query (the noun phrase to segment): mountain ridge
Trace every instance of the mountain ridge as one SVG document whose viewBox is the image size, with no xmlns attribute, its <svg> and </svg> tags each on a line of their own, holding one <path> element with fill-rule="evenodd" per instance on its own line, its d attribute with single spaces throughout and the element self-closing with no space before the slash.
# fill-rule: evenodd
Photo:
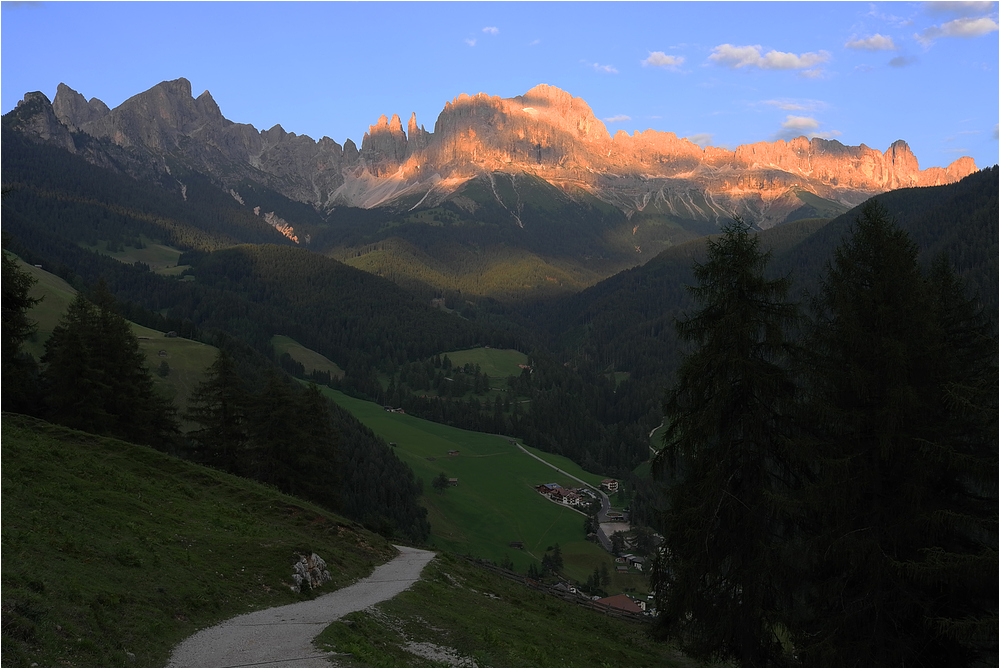
<svg viewBox="0 0 1000 669">
<path fill-rule="evenodd" d="M 44 122 L 36 120 L 23 128 L 30 133 L 74 150 L 73 131 L 146 152 L 154 158 L 172 157 L 220 179 L 226 187 L 246 178 L 261 182 L 284 195 L 327 213 L 337 207 L 432 207 L 448 199 L 468 180 L 497 172 L 533 174 L 572 195 L 581 190 L 621 210 L 629 218 L 646 212 L 719 224 L 738 211 L 765 228 L 794 219 L 804 202 L 796 193 L 805 191 L 848 209 L 875 194 L 898 188 L 951 183 L 977 170 L 971 158 L 960 158 L 947 167 L 922 169 L 906 142 L 899 139 L 882 153 L 863 144 L 851 147 L 832 140 L 799 138 L 743 145 L 732 151 L 712 146 L 703 148 L 670 132 L 609 133 L 584 100 L 544 83 L 515 98 L 463 93 L 446 103 L 430 133 L 411 115 L 404 129 L 400 115 L 382 116 L 364 133 L 360 148 L 350 139 L 342 145 L 333 140 L 286 132 L 279 124 L 265 131 L 226 119 L 207 89 L 195 99 L 189 81 L 182 78 L 161 83 L 111 109 L 95 97 L 90 100 L 61 83 Z"/>
</svg>

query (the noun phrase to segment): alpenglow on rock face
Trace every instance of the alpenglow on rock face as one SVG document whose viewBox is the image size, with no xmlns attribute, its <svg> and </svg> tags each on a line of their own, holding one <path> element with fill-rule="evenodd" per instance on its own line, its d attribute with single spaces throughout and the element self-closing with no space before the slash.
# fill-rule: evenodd
<svg viewBox="0 0 1000 669">
<path fill-rule="evenodd" d="M 383 116 L 365 132 L 360 149 L 349 139 L 342 145 L 324 136 L 320 141 L 276 127 L 263 131 L 227 120 L 207 90 L 195 99 L 187 79 L 161 83 L 112 109 L 61 84 L 50 110 L 69 129 L 179 160 L 230 185 L 246 177 L 256 180 L 290 197 L 325 211 L 339 205 L 371 207 L 399 204 L 429 206 L 440 202 L 469 179 L 494 172 L 534 174 L 572 195 L 582 190 L 630 214 L 648 209 L 696 220 L 719 222 L 736 212 L 750 211 L 763 227 L 779 222 L 803 201 L 795 194 L 806 192 L 851 207 L 874 194 L 902 187 L 937 185 L 954 182 L 977 170 L 972 158 L 962 157 L 946 168 L 922 169 L 902 139 L 882 152 L 865 146 L 847 146 L 835 141 L 800 138 L 744 145 L 734 150 L 699 146 L 670 132 L 610 133 L 585 102 L 553 86 L 540 85 L 514 98 L 462 94 L 446 104 L 430 133 L 411 115 L 404 130 L 400 115 Z M 67 141 L 46 122 L 33 126 L 63 144 Z"/>
</svg>

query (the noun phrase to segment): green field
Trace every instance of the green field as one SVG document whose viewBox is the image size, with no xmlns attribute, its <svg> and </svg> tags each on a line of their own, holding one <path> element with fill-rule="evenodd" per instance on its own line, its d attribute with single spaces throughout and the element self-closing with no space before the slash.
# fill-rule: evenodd
<svg viewBox="0 0 1000 669">
<path fill-rule="evenodd" d="M 143 248 L 136 248 L 124 245 L 122 252 L 109 252 L 107 242 L 101 241 L 95 246 L 80 245 L 84 248 L 109 256 L 127 264 L 138 262 L 144 263 L 154 272 L 165 274 L 175 274 L 179 272 L 178 261 L 181 255 L 181 250 L 161 244 L 142 235 Z"/>
<path fill-rule="evenodd" d="M 317 506 L 280 493 L 270 487 L 174 458 L 147 447 L 83 433 L 14 414 L 2 415 L 3 460 L 2 586 L 3 594 L 2 666 L 164 666 L 173 645 L 202 628 L 248 611 L 299 601 L 303 596 L 289 591 L 297 555 L 314 551 L 326 560 L 334 580 L 321 593 L 350 584 L 396 553 L 383 538 Z"/>
<path fill-rule="evenodd" d="M 431 661 L 426 649 L 445 650 L 466 661 L 458 666 L 503 667 L 645 667 L 693 666 L 690 660 L 680 655 L 672 645 L 655 640 L 644 623 L 619 620 L 560 601 L 547 594 L 531 590 L 452 555 L 441 554 L 424 569 L 421 581 L 400 595 L 363 612 L 352 613 L 329 626 L 317 640 L 321 648 L 342 654 L 336 658 L 339 666 L 366 667 L 449 666 L 444 660 Z"/>
<path fill-rule="evenodd" d="M 132 323 L 132 329 L 139 341 L 140 348 L 146 356 L 148 366 L 152 373 L 156 388 L 165 396 L 171 399 L 181 414 L 185 410 L 192 390 L 203 380 L 205 370 L 215 359 L 217 349 L 209 345 L 178 337 L 167 337 L 161 332 Z M 30 291 L 30 296 L 43 299 L 28 312 L 28 317 L 38 324 L 37 333 L 22 345 L 22 350 L 40 360 L 45 350 L 44 345 L 76 294 L 75 289 L 62 279 L 40 268 L 28 265 L 17 259 L 17 264 L 36 280 Z M 164 361 L 170 368 L 166 377 L 160 376 L 157 372 Z"/>
<path fill-rule="evenodd" d="M 505 379 L 510 376 L 519 376 L 522 370 L 519 365 L 528 363 L 528 357 L 521 352 L 509 349 L 497 349 L 481 347 L 472 349 L 446 352 L 453 366 L 461 367 L 467 364 L 480 366 L 481 372 L 494 379 Z"/>
<path fill-rule="evenodd" d="M 320 354 L 303 346 L 290 337 L 282 335 L 274 335 L 270 341 L 278 357 L 287 352 L 293 360 L 302 364 L 307 375 L 315 371 L 328 371 L 333 378 L 340 378 L 344 377 L 344 372 L 337 364 Z"/>
<path fill-rule="evenodd" d="M 325 388 L 325 393 L 388 442 L 396 444 L 394 451 L 424 482 L 423 505 L 428 509 L 434 547 L 462 554 L 469 554 L 499 562 L 508 556 L 518 571 L 524 572 L 529 564 L 540 561 L 547 548 L 559 543 L 564 559 L 566 576 L 584 582 L 597 566 L 606 565 L 614 576 L 609 592 L 632 588 L 644 590 L 646 581 L 640 575 L 620 576 L 615 573 L 612 557 L 597 544 L 586 541 L 583 529 L 584 515 L 570 508 L 545 499 L 532 488 L 537 485 L 552 482 L 575 488 L 578 483 L 522 452 L 505 437 L 457 429 L 403 414 L 389 413 L 376 404 L 353 398 Z M 562 469 L 585 480 L 599 481 L 602 477 L 587 473 L 567 460 L 548 454 L 542 454 Z M 441 495 L 429 485 L 440 472 L 459 481 Z M 524 550 L 509 548 L 511 541 L 524 541 Z"/>
</svg>

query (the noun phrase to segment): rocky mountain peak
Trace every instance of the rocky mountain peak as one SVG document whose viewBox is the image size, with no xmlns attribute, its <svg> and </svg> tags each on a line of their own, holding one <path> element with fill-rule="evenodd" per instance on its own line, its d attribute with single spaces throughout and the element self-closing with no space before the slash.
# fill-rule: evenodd
<svg viewBox="0 0 1000 669">
<path fill-rule="evenodd" d="M 189 80 L 182 78 L 161 83 L 112 109 L 61 84 L 53 105 L 40 93 L 27 95 L 11 121 L 38 137 L 74 149 L 70 129 L 107 139 L 123 147 L 140 147 L 145 155 L 171 155 L 222 179 L 260 179 L 289 197 L 326 210 L 340 204 L 365 207 L 385 205 L 403 196 L 427 204 L 441 201 L 468 179 L 480 175 L 529 173 L 553 184 L 584 190 L 630 214 L 650 206 L 682 218 L 717 221 L 745 209 L 762 228 L 781 221 L 803 204 L 797 193 L 806 191 L 846 206 L 893 188 L 951 183 L 976 170 L 971 158 L 961 158 L 947 167 L 921 170 L 908 145 L 900 139 L 883 153 L 864 145 L 848 147 L 835 140 L 799 138 L 743 145 L 733 150 L 697 145 L 668 131 L 617 132 L 613 138 L 585 101 L 554 86 L 541 84 L 514 98 L 462 93 L 445 104 L 430 133 L 411 115 L 404 130 L 399 114 L 383 115 L 364 134 L 360 149 L 349 138 L 343 144 L 286 132 L 278 125 L 261 133 L 249 125 L 227 121 L 208 90 L 193 99 Z"/>
<path fill-rule="evenodd" d="M 361 152 L 365 157 L 370 172 L 375 176 L 383 176 L 395 172 L 407 156 L 407 137 L 402 128 L 401 119 L 397 114 L 393 114 L 390 120 L 384 115 L 380 116 L 376 124 L 369 126 L 369 131 L 364 135 Z"/>
<path fill-rule="evenodd" d="M 110 111 L 107 105 L 97 98 L 93 98 L 88 102 L 85 97 L 65 84 L 61 82 L 57 88 L 57 93 L 52 103 L 53 110 L 57 118 L 73 131 L 79 131 L 82 126 L 106 116 Z"/>
<path fill-rule="evenodd" d="M 68 127 L 58 119 L 53 110 L 52 104 L 46 95 L 38 91 L 26 93 L 23 98 L 12 111 L 4 116 L 4 126 L 19 130 L 30 137 L 62 147 L 71 152 L 77 151 Z"/>
</svg>

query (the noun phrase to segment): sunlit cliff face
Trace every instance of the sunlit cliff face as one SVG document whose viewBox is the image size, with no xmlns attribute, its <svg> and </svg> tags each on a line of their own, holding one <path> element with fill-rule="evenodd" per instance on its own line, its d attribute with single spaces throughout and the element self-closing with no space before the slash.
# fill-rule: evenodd
<svg viewBox="0 0 1000 669">
<path fill-rule="evenodd" d="M 535 175 L 573 194 L 581 189 L 631 214 L 649 206 L 695 220 L 719 220 L 752 204 L 762 228 L 780 221 L 802 202 L 793 193 L 805 191 L 851 207 L 874 194 L 901 187 L 940 185 L 957 181 L 977 169 L 971 158 L 960 158 L 948 167 L 922 170 L 906 143 L 898 140 L 885 151 L 806 137 L 745 145 L 732 150 L 700 146 L 669 132 L 610 133 L 585 102 L 553 86 L 539 85 L 522 95 L 507 99 L 482 93 L 459 96 L 446 104 L 430 133 L 411 115 L 404 129 L 399 115 L 383 116 L 365 132 L 360 149 L 349 139 L 342 145 L 326 137 L 318 141 L 274 127 L 263 131 L 226 120 L 207 91 L 194 99 L 186 79 L 161 83 L 112 110 L 62 85 L 47 113 L 30 119 L 38 135 L 73 149 L 69 128 L 131 147 L 144 147 L 158 154 L 173 155 L 222 179 L 260 179 L 286 196 L 327 210 L 340 205 L 375 207 L 402 201 L 424 207 L 437 204 L 470 178 L 498 173 Z"/>
<path fill-rule="evenodd" d="M 866 146 L 848 147 L 837 142 L 803 137 L 741 146 L 733 151 L 697 145 L 668 132 L 649 130 L 631 135 L 621 130 L 612 137 L 584 101 L 549 85 L 539 85 L 522 96 L 506 99 L 480 93 L 472 97 L 464 94 L 447 103 L 438 118 L 432 135 L 417 126 L 413 116 L 408 125 L 410 135 L 419 132 L 420 146 L 411 146 L 396 114 L 388 122 L 384 116 L 366 134 L 361 156 L 372 175 L 419 178 L 431 172 L 451 176 L 488 171 L 528 170 L 550 179 L 573 178 L 597 188 L 599 174 L 690 179 L 704 183 L 710 191 L 737 195 L 813 184 L 876 193 L 898 187 L 936 185 L 957 180 L 976 169 L 970 158 L 960 159 L 946 169 L 934 168 L 922 171 L 905 142 L 896 142 L 884 154 Z"/>
</svg>

